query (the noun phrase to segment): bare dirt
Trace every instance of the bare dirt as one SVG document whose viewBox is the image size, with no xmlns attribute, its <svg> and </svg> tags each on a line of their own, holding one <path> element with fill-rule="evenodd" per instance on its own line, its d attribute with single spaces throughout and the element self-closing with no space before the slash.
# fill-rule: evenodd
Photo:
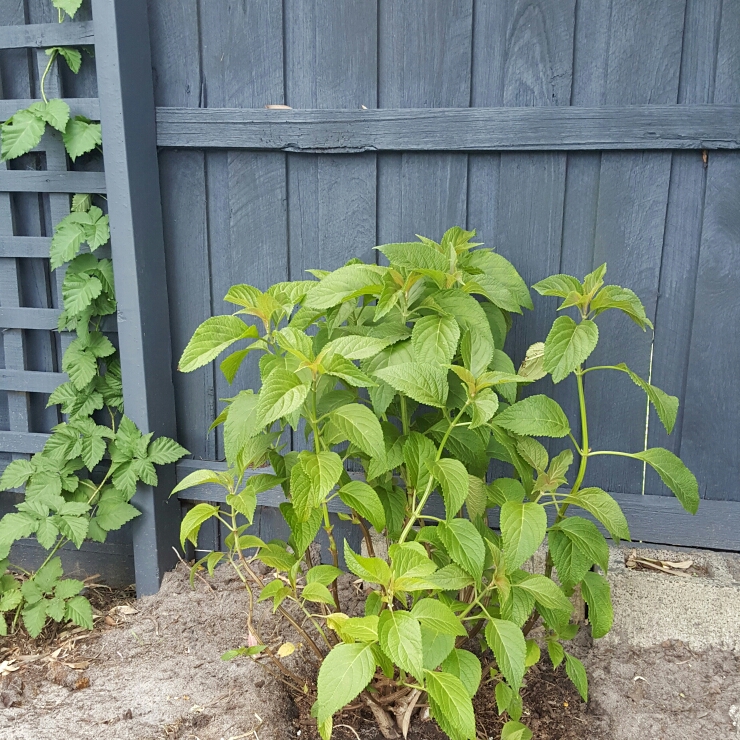
<svg viewBox="0 0 740 740">
<path fill-rule="evenodd" d="M 296 703 L 284 686 L 246 658 L 223 662 L 222 653 L 245 644 L 247 595 L 228 568 L 219 568 L 208 586 L 197 580 L 192 590 L 183 566 L 168 574 L 159 594 L 133 602 L 134 614 L 121 613 L 121 602 L 96 604 L 101 616 L 93 636 L 75 641 L 73 635 L 58 635 L 35 647 L 41 658 L 30 662 L 16 661 L 22 667 L 0 679 L 0 740 L 85 740 L 96 738 L 123 740 L 279 740 L 314 737 L 307 715 L 310 697 Z M 673 640 L 650 648 L 633 649 L 628 645 L 599 645 L 583 639 L 570 649 L 585 662 L 590 678 L 590 701 L 584 705 L 560 669 L 553 671 L 545 660 L 527 679 L 524 722 L 532 728 L 538 740 L 729 740 L 740 735 L 731 718 L 731 711 L 740 715 L 740 656 L 719 650 L 696 652 Z M 358 709 L 336 719 L 335 740 L 380 738 L 368 715 Z M 490 686 L 476 697 L 480 738 L 497 738 L 502 719 L 497 716 Z M 438 740 L 444 736 L 430 723 L 416 722 L 409 736 L 415 740 Z M 293 670 L 309 675 L 313 670 L 302 652 L 291 657 Z M 350 582 L 341 589 L 345 602 L 359 600 Z M 264 632 L 272 632 L 270 615 L 259 609 Z M 21 652 L 31 654 L 33 646 L 24 645 Z M 10 640 L 0 646 L 8 655 Z M 53 658 L 61 639 L 64 649 Z M 350 724 L 357 734 L 339 725 Z M 282 639 L 296 639 L 286 632 Z"/>
</svg>

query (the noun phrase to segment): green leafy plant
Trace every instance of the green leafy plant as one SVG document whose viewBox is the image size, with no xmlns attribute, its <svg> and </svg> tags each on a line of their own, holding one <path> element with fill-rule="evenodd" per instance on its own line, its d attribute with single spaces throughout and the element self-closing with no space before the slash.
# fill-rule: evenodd
<svg viewBox="0 0 740 740">
<path fill-rule="evenodd" d="M 509 717 L 502 737 L 525 740 L 533 735 L 522 723 L 521 691 L 528 667 L 541 660 L 540 645 L 527 635 L 542 621 L 548 656 L 556 668 L 562 664 L 584 699 L 588 696 L 584 666 L 563 647 L 577 632 L 571 598 L 579 588 L 587 604 L 593 637 L 605 635 L 613 622 L 607 571 L 609 548 L 598 523 L 617 541 L 630 538 L 626 520 L 614 498 L 600 488 L 583 486 L 589 458 L 606 454 L 624 455 L 653 466 L 688 511 L 696 512 L 699 492 L 695 478 L 672 452 L 657 449 L 626 453 L 591 448 L 584 391 L 584 376 L 599 368 L 625 372 L 647 395 L 669 432 L 674 424 L 678 402 L 622 366 L 584 368 L 598 341 L 597 317 L 608 309 L 620 310 L 645 330 L 650 324 L 639 298 L 629 289 L 603 284 L 605 265 L 583 280 L 558 274 L 534 286 L 538 293 L 563 297 L 562 308 L 576 308 L 576 320 L 565 314 L 556 320 L 545 342 L 532 346 L 518 372 L 503 349 L 512 314 L 532 306 L 529 291 L 513 266 L 498 254 L 471 241 L 475 233 L 453 227 L 438 243 L 428 239 L 379 247 L 389 266 L 367 265 L 354 260 L 333 272 L 310 270 L 318 280 L 280 283 L 263 292 L 249 285 L 234 285 L 224 299 L 237 307 L 232 315 L 211 317 L 198 328 L 180 359 L 180 370 L 191 371 L 206 364 L 238 342 L 249 342 L 221 360 L 221 368 L 230 383 L 247 354 L 258 352 L 262 388 L 242 391 L 228 401 L 213 426 L 222 424 L 228 470 L 192 472 L 173 492 L 204 483 L 224 486 L 226 507 L 199 503 L 183 518 L 181 538 L 196 543 L 201 524 L 214 517 L 228 530 L 227 551 L 210 553 L 193 567 L 229 561 L 249 591 L 249 644 L 223 657 L 251 656 L 299 690 L 305 682 L 280 660 L 296 647 L 269 643 L 251 620 L 253 600 L 270 601 L 320 664 L 314 713 L 322 737 L 330 738 L 334 714 L 361 696 L 386 729 L 394 715 L 405 736 L 414 708 L 422 702 L 452 740 L 476 738 L 472 697 L 483 687 Z M 327 505 L 336 498 L 343 502 L 347 518 L 362 528 L 367 554 L 342 546 L 347 569 L 365 584 L 365 614 L 342 613 L 337 584 L 340 560 Z M 248 532 L 261 492 L 281 486 L 286 500 L 279 506 L 292 534 L 287 542 L 264 542 Z M 520 389 L 549 374 L 556 383 L 574 376 L 579 398 L 580 442 L 561 406 L 544 394 L 521 396 Z M 327 535 L 332 564 L 314 564 L 309 547 L 322 527 Z M 573 446 L 552 457 L 537 438 L 568 438 Z M 544 573 L 533 573 L 523 567 L 546 541 Z M 485 480 L 492 458 L 508 465 L 512 476 Z M 375 555 L 371 527 L 388 539 L 387 557 Z M 305 435 L 308 449 L 287 451 L 289 431 Z M 253 566 L 255 558 L 274 571 L 272 580 L 260 576 Z M 350 460 L 365 471 L 361 480 L 344 469 Z M 571 480 L 574 451 L 580 461 Z"/>
<path fill-rule="evenodd" d="M 38 636 L 48 621 L 73 623 L 91 629 L 93 625 L 92 609 L 82 593 L 84 583 L 64 577 L 59 550 L 69 543 L 79 548 L 86 539 L 105 543 L 108 532 L 119 529 L 140 513 L 131 503 L 138 482 L 157 486 L 156 465 L 171 464 L 188 452 L 171 439 L 144 435 L 124 413 L 121 368 L 117 350 L 101 330 L 102 317 L 117 312 L 111 259 L 98 259 L 93 252 L 110 241 L 109 218 L 89 193 L 73 196 L 70 214 L 57 224 L 51 242 L 51 269 L 67 266 L 61 290 L 63 306 L 58 329 L 77 332 L 62 357 L 62 368 L 70 378 L 50 395 L 48 406 L 59 405 L 67 420 L 55 426 L 42 451 L 29 459 L 14 459 L 0 477 L 0 490 L 24 488 L 24 499 L 0 523 L 0 636 L 21 622 L 32 637 Z M 60 131 L 68 154 L 72 160 L 102 144 L 100 125 L 81 117 L 71 119 L 68 105 L 60 99 L 47 100 L 44 84 L 54 62 L 61 56 L 76 75 L 83 60 L 79 51 L 64 46 L 46 49 L 49 60 L 41 79 L 42 100 L 16 113 L 1 127 L 3 160 L 19 157 L 39 145 L 47 124 Z M 8 558 L 13 542 L 32 536 L 49 553 L 35 573 L 10 563 Z M 64 12 L 73 18 L 82 0 L 52 0 L 62 22 Z M 85 243 L 90 252 L 80 253 Z"/>
</svg>

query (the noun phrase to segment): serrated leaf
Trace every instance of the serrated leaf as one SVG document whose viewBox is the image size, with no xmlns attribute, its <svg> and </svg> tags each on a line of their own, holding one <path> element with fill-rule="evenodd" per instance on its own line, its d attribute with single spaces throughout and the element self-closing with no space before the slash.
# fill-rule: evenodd
<svg viewBox="0 0 740 740">
<path fill-rule="evenodd" d="M 348 335 L 331 341 L 324 346 L 321 354 L 326 357 L 336 354 L 341 356 L 348 360 L 359 360 L 373 357 L 390 344 L 392 343 L 386 339 L 365 336 L 353 335 Z"/>
<path fill-rule="evenodd" d="M 453 519 L 452 521 L 439 523 L 438 528 L 439 536 L 449 556 L 479 583 L 481 579 L 485 560 L 485 546 L 481 536 L 473 524 L 465 519 Z"/>
<path fill-rule="evenodd" d="M 67 152 L 73 162 L 79 157 L 86 153 L 91 151 L 102 144 L 101 124 L 97 123 L 92 123 L 78 116 L 73 119 L 69 120 L 62 136 Z"/>
<path fill-rule="evenodd" d="M 458 677 L 450 673 L 426 670 L 426 686 L 428 694 L 431 714 L 445 733 L 453 740 L 476 740 L 476 728 L 475 717 L 471 698 L 464 685 Z"/>
<path fill-rule="evenodd" d="M 204 522 L 216 515 L 219 511 L 219 507 L 204 503 L 199 503 L 187 512 L 182 521 L 180 531 L 180 536 L 181 546 L 185 548 L 185 542 L 189 540 L 195 546 L 197 546 L 197 539 L 200 528 Z"/>
<path fill-rule="evenodd" d="M 97 524 L 105 531 L 112 531 L 120 529 L 123 525 L 140 515 L 140 512 L 132 505 L 124 501 L 109 500 L 101 503 L 98 508 L 96 519 Z"/>
<path fill-rule="evenodd" d="M 74 624 L 89 630 L 93 630 L 93 615 L 91 606 L 88 600 L 83 596 L 75 596 L 65 602 L 65 617 Z"/>
<path fill-rule="evenodd" d="M 435 598 L 425 598 L 416 602 L 411 610 L 411 615 L 427 628 L 441 634 L 454 636 L 467 636 L 467 632 L 458 618 L 450 608 Z"/>
<path fill-rule="evenodd" d="M 480 292 L 501 309 L 521 314 L 521 305 L 532 310 L 533 306 L 527 285 L 512 264 L 502 256 L 489 250 L 484 249 L 475 251 L 470 253 L 470 264 L 478 269 L 482 270 L 484 274 L 474 274 L 472 281 L 483 290 L 476 289 L 470 292 Z"/>
<path fill-rule="evenodd" d="M 248 338 L 255 338 L 259 336 L 256 327 L 245 324 L 238 316 L 216 316 L 208 319 L 199 326 L 183 352 L 177 369 L 183 372 L 190 372 L 209 363 L 223 351 L 238 340 Z"/>
<path fill-rule="evenodd" d="M 579 293 L 583 293 L 583 287 L 580 281 L 576 278 L 566 274 L 557 274 L 548 277 L 532 286 L 540 295 L 547 296 L 556 296 L 564 298 L 574 292 Z"/>
<path fill-rule="evenodd" d="M 446 591 L 456 591 L 473 584 L 474 580 L 471 576 L 456 564 L 450 563 L 427 577 L 427 579 L 435 584 L 437 588 Z"/>
<path fill-rule="evenodd" d="M 52 5 L 56 8 L 65 11 L 71 19 L 76 13 L 82 5 L 82 0 L 52 0 Z"/>
<path fill-rule="evenodd" d="M 379 617 L 378 630 L 379 643 L 381 648 L 393 661 L 396 665 L 421 680 L 424 672 L 423 667 L 423 654 L 421 630 L 419 622 L 407 612 L 399 610 L 384 610 Z"/>
<path fill-rule="evenodd" d="M 85 231 L 83 227 L 80 223 L 71 220 L 67 217 L 57 225 L 53 234 L 50 251 L 51 265 L 52 269 L 56 269 L 66 262 L 71 261 L 78 253 L 82 244 L 85 240 Z"/>
<path fill-rule="evenodd" d="M 560 581 L 564 586 L 572 588 L 581 581 L 584 575 L 591 567 L 594 561 L 581 551 L 575 543 L 564 533 L 554 529 L 548 536 L 549 549 Z"/>
<path fill-rule="evenodd" d="M 526 649 L 526 644 L 524 636 L 520 628 L 512 622 L 499 619 L 491 619 L 487 624 L 485 630 L 486 641 L 493 653 L 500 671 L 514 690 L 519 691 L 525 671 Z"/>
<path fill-rule="evenodd" d="M 296 374 L 286 370 L 276 369 L 264 380 L 255 411 L 255 435 L 262 427 L 270 425 L 279 418 L 287 416 L 298 409 L 302 405 L 308 394 L 309 386 Z"/>
<path fill-rule="evenodd" d="M 431 471 L 435 478 L 440 484 L 445 505 L 446 515 L 448 521 L 459 512 L 466 500 L 469 486 L 468 473 L 464 465 L 457 460 L 449 458 L 443 458 L 432 464 Z"/>
<path fill-rule="evenodd" d="M 599 521 L 609 532 L 613 540 L 618 543 L 620 539 L 629 540 L 630 538 L 627 520 L 617 502 L 607 493 L 600 488 L 590 487 L 579 490 L 576 494 L 567 497 L 562 503 L 578 506 L 587 511 Z"/>
<path fill-rule="evenodd" d="M 603 287 L 591 302 L 590 307 L 595 316 L 609 309 L 619 309 L 644 330 L 653 326 L 651 321 L 647 318 L 644 307 L 638 296 L 632 290 L 614 285 L 608 285 Z"/>
<path fill-rule="evenodd" d="M 390 568 L 384 560 L 376 557 L 365 557 L 355 554 L 345 539 L 344 548 L 345 561 L 348 569 L 359 578 L 369 582 L 388 587 L 392 576 Z"/>
<path fill-rule="evenodd" d="M 566 673 L 576 687 L 584 702 L 588 701 L 588 680 L 585 668 L 580 660 L 565 652 L 565 661 Z"/>
<path fill-rule="evenodd" d="M 436 452 L 435 446 L 431 440 L 418 432 L 412 431 L 408 436 L 403 447 L 403 456 L 407 471 L 407 482 L 409 486 L 423 491 L 428 482 L 430 474 L 426 462 L 434 459 Z"/>
<path fill-rule="evenodd" d="M 68 271 L 63 283 L 62 292 L 65 308 L 69 313 L 82 313 L 102 291 L 102 284 L 98 278 L 85 273 L 72 273 Z"/>
<path fill-rule="evenodd" d="M 588 608 L 588 617 L 594 638 L 601 638 L 609 632 L 613 623 L 613 610 L 611 600 L 609 582 L 601 575 L 590 571 L 585 573 L 581 585 L 581 591 Z"/>
<path fill-rule="evenodd" d="M 153 463 L 161 465 L 173 463 L 189 453 L 187 450 L 172 439 L 167 437 L 158 437 L 149 444 L 148 451 L 148 459 Z"/>
<path fill-rule="evenodd" d="M 620 363 L 616 367 L 627 373 L 634 383 L 644 391 L 657 413 L 668 434 L 671 434 L 675 424 L 679 405 L 679 399 L 666 393 L 660 389 L 646 382 L 636 374 L 629 369 L 626 364 Z"/>
<path fill-rule="evenodd" d="M 320 583 L 325 586 L 328 586 L 340 576 L 342 575 L 342 571 L 338 568 L 332 565 L 318 565 L 309 569 L 306 574 L 306 579 L 307 583 Z"/>
<path fill-rule="evenodd" d="M 544 369 L 551 374 L 554 383 L 558 383 L 564 379 L 587 359 L 596 347 L 599 335 L 597 326 L 593 321 L 586 319 L 577 324 L 570 316 L 560 316 L 555 321 L 546 339 L 544 354 Z"/>
<path fill-rule="evenodd" d="M 28 110 L 20 110 L 4 123 L 0 129 L 2 140 L 2 145 L 0 149 L 0 156 L 3 161 L 16 158 L 30 151 L 39 144 L 45 130 L 45 122 L 36 114 Z"/>
<path fill-rule="evenodd" d="M 291 536 L 289 543 L 297 556 L 302 557 L 306 551 L 308 547 L 314 540 L 321 526 L 322 520 L 322 514 L 319 508 L 313 509 L 309 514 L 307 521 L 301 521 L 295 512 L 292 504 L 287 502 L 280 503 L 280 510 L 291 531 Z M 316 566 L 319 568 L 329 568 L 334 566 Z"/>
<path fill-rule="evenodd" d="M 450 363 L 456 352 L 460 334 L 460 330 L 457 323 L 452 317 L 433 315 L 421 317 L 414 325 L 411 340 L 417 362 L 445 365 Z"/>
<path fill-rule="evenodd" d="M 60 99 L 52 99 L 45 103 L 40 102 L 34 104 L 31 107 L 35 113 L 47 123 L 60 132 L 64 132 L 70 117 L 70 109 L 66 102 Z M 75 50 L 68 50 L 73 52 L 80 53 Z"/>
<path fill-rule="evenodd" d="M 336 607 L 333 596 L 326 587 L 322 584 L 314 582 L 306 585 L 301 594 L 303 598 L 310 602 L 319 603 L 324 603 Z"/>
<path fill-rule="evenodd" d="M 371 457 L 382 457 L 385 453 L 385 447 L 382 429 L 378 420 L 370 409 L 360 404 L 355 403 L 342 406 L 331 412 L 330 417 L 331 421 L 346 437 L 349 441 Z"/>
<path fill-rule="evenodd" d="M 501 740 L 530 740 L 534 737 L 532 731 L 518 721 L 511 720 L 511 721 L 506 722 L 502 729 Z"/>
<path fill-rule="evenodd" d="M 424 242 L 389 243 L 375 248 L 384 254 L 392 265 L 413 270 L 433 270 L 445 273 L 450 267 L 449 260 L 438 250 Z"/>
<path fill-rule="evenodd" d="M 397 391 L 421 403 L 439 408 L 444 408 L 448 393 L 447 372 L 433 365 L 416 362 L 408 362 L 376 370 L 374 374 Z"/>
<path fill-rule="evenodd" d="M 307 293 L 304 302 L 304 307 L 312 309 L 327 309 L 351 298 L 366 294 L 374 294 L 379 295 L 383 288 L 382 284 L 384 269 L 362 264 L 355 264 L 342 267 L 327 275 Z"/>
<path fill-rule="evenodd" d="M 211 483 L 225 486 L 227 482 L 222 476 L 224 474 L 206 469 L 199 469 L 189 474 L 181 481 L 177 485 L 172 491 L 170 495 L 172 495 L 195 486 Z"/>
<path fill-rule="evenodd" d="M 442 663 L 440 667 L 444 672 L 449 673 L 458 677 L 462 683 L 470 697 L 473 698 L 477 692 L 482 678 L 482 670 L 480 661 L 476 655 L 464 649 L 454 649 Z"/>
<path fill-rule="evenodd" d="M 57 47 L 58 53 L 63 57 L 69 68 L 74 74 L 78 74 L 81 67 L 82 59 L 82 55 L 77 49 L 69 47 Z"/>
<path fill-rule="evenodd" d="M 547 608 L 566 612 L 569 614 L 573 611 L 573 607 L 571 603 L 561 590 L 551 579 L 543 575 L 533 574 L 519 580 L 515 585 L 515 588 L 519 588 L 531 594 L 537 603 Z"/>
<path fill-rule="evenodd" d="M 502 534 L 505 560 L 507 567 L 510 571 L 519 567 L 535 553 L 545 537 L 547 526 L 547 515 L 544 507 L 540 504 L 531 502 L 523 503 L 512 501 L 507 501 L 501 506 L 500 525 Z"/>
<path fill-rule="evenodd" d="M 464 334 L 461 343 L 460 349 L 463 362 L 466 368 L 469 369 L 472 375 L 477 378 L 487 369 L 493 358 L 494 346 L 489 333 L 472 330 L 467 330 Z"/>
<path fill-rule="evenodd" d="M 699 504 L 698 482 L 693 474 L 677 456 L 665 448 L 652 448 L 632 455 L 636 458 L 645 461 L 656 471 L 664 483 L 675 495 L 685 510 L 693 514 L 697 512 Z"/>
<path fill-rule="evenodd" d="M 373 387 L 377 384 L 349 360 L 339 355 L 333 355 L 328 363 L 324 362 L 324 368 L 327 374 L 337 377 L 353 387 Z"/>
<path fill-rule="evenodd" d="M 605 539 L 593 522 L 579 517 L 568 517 L 553 526 L 552 530 L 561 532 L 588 558 L 593 562 L 599 565 L 605 573 L 608 569 L 609 549 Z"/>
<path fill-rule="evenodd" d="M 548 654 L 555 669 L 561 664 L 565 656 L 565 652 L 560 643 L 555 640 L 550 639 L 547 643 Z"/>
<path fill-rule="evenodd" d="M 494 417 L 494 423 L 516 434 L 530 436 L 564 437 L 569 433 L 570 429 L 567 417 L 558 403 L 544 395 L 534 395 L 517 402 Z"/>
<path fill-rule="evenodd" d="M 317 694 L 316 713 L 319 724 L 326 722 L 333 714 L 351 702 L 367 685 L 375 673 L 376 661 L 370 644 L 355 643 L 357 644 L 341 644 L 334 647 L 322 662 L 317 679 Z"/>
<path fill-rule="evenodd" d="M 82 591 L 85 586 L 84 582 L 74 579 L 65 579 L 60 581 L 59 581 L 54 590 L 55 595 L 57 598 L 65 600 L 77 595 Z"/>
<path fill-rule="evenodd" d="M 342 460 L 336 452 L 324 451 L 317 453 L 302 451 L 299 456 L 299 461 L 310 482 L 314 500 L 320 504 L 337 483 L 343 471 Z"/>
<path fill-rule="evenodd" d="M 31 605 L 26 606 L 21 613 L 23 623 L 30 636 L 35 639 L 41 632 L 46 622 L 46 613 L 48 601 L 43 599 Z"/>
<path fill-rule="evenodd" d="M 369 485 L 361 481 L 352 481 L 340 488 L 338 492 L 340 499 L 348 506 L 370 522 L 377 532 L 382 532 L 385 527 L 385 512 L 381 501 L 376 491 Z"/>
<path fill-rule="evenodd" d="M 5 490 L 19 487 L 25 484 L 34 472 L 34 468 L 30 461 L 23 459 L 19 459 L 10 462 L 6 467 L 0 479 L 0 489 Z"/>
</svg>

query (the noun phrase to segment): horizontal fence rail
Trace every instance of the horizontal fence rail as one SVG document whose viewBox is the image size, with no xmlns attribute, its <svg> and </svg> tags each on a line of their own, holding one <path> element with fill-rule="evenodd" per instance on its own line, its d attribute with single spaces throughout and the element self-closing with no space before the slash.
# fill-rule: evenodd
<svg viewBox="0 0 740 740">
<path fill-rule="evenodd" d="M 51 193 L 106 193 L 105 172 L 44 171 L 14 170 L 0 170 L 0 192 L 28 192 Z"/>
<path fill-rule="evenodd" d="M 100 120 L 100 110 L 98 98 L 62 98 L 70 108 L 70 116 L 82 115 L 92 120 Z M 0 100 L 0 120 L 6 120 L 19 110 L 27 108 L 33 103 L 39 101 L 32 99 L 7 99 L 5 100 Z"/>
<path fill-rule="evenodd" d="M 631 534 L 633 540 L 647 543 L 734 551 L 738 550 L 737 502 L 727 501 L 702 500 L 697 515 L 689 516 L 674 497 L 619 493 L 611 493 L 613 497 L 621 507 L 628 521 Z M 216 484 L 204 484 L 179 492 L 178 497 L 183 501 L 225 503 L 225 490 Z M 197 469 L 226 470 L 226 463 L 194 460 L 182 460 L 177 465 L 178 482 Z M 259 494 L 258 506 L 277 507 L 286 500 L 280 485 Z M 446 516 L 442 500 L 438 497 L 432 497 L 425 511 L 434 516 Z M 332 513 L 349 513 L 349 508 L 336 498 L 326 504 Z M 274 472 L 270 467 L 247 471 L 246 477 L 257 474 Z M 352 478 L 361 478 L 361 474 L 349 473 Z M 497 519 L 489 522 L 494 528 L 498 524 Z M 581 515 L 591 518 L 584 511 Z"/>
<path fill-rule="evenodd" d="M 84 46 L 94 44 L 94 32 L 92 20 L 83 22 L 74 22 L 0 26 L 0 49 L 33 48 L 41 48 L 59 46 Z"/>
<path fill-rule="evenodd" d="M 349 110 L 310 110 L 157 108 L 157 142 L 160 147 L 277 150 L 292 152 L 337 153 L 357 153 L 371 151 L 453 151 L 532 150 L 740 149 L 740 106 L 719 106 L 644 105 L 623 107 L 459 108 Z"/>
</svg>

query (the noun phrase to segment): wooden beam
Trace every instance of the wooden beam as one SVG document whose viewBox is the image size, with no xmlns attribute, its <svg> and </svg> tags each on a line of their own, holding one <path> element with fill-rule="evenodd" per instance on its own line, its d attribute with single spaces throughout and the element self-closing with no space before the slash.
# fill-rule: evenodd
<svg viewBox="0 0 740 740">
<path fill-rule="evenodd" d="M 294 152 L 349 153 L 372 151 L 433 151 L 667 149 L 740 149 L 740 106 L 719 106 L 641 105 L 636 106 L 587 108 L 569 106 L 490 108 L 453 108 L 346 110 L 293 110 L 157 108 L 157 143 L 163 147 L 275 150 Z"/>
<path fill-rule="evenodd" d="M 0 449 L 4 452 L 24 454 L 34 454 L 42 450 L 50 435 L 44 434 L 22 432 L 4 431 L 0 431 Z"/>
<path fill-rule="evenodd" d="M 23 25 L 12 25 L 0 26 L 0 49 L 9 49 L 34 47 L 39 48 L 58 46 L 74 46 L 91 45 L 95 43 L 93 21 L 75 22 L 67 20 L 63 23 L 54 23 Z"/>
<path fill-rule="evenodd" d="M 106 178 L 104 172 L 41 171 L 25 170 L 0 170 L 0 192 L 32 192 L 55 193 L 106 193 Z"/>
<path fill-rule="evenodd" d="M 0 390 L 45 393 L 51 393 L 61 384 L 68 381 L 69 377 L 64 373 L 0 369 Z"/>
<path fill-rule="evenodd" d="M 51 241 L 51 237 L 36 237 L 5 235 L 0 235 L 0 257 L 5 258 L 49 258 Z"/>
</svg>

